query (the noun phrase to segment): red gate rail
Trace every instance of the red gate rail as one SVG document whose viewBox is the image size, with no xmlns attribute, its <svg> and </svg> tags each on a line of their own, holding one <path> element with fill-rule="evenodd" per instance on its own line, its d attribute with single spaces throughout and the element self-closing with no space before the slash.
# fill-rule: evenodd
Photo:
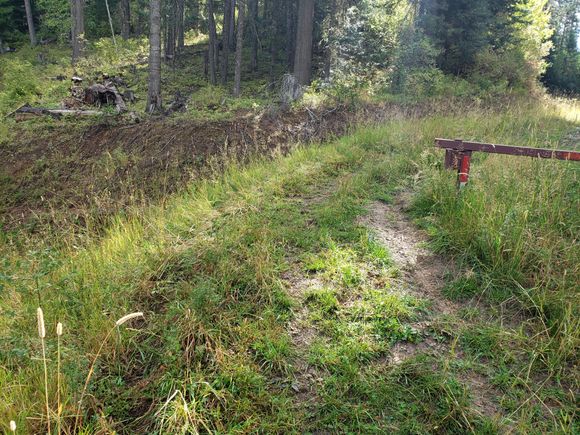
<svg viewBox="0 0 580 435">
<path fill-rule="evenodd" d="M 471 159 L 472 152 L 484 152 L 489 153 L 550 159 L 555 159 L 573 161 L 580 161 L 580 151 L 558 150 L 505 145 L 484 143 L 464 141 L 459 139 L 454 140 L 446 139 L 436 139 L 435 142 L 436 147 L 446 149 L 445 162 L 445 169 L 458 169 L 458 187 L 462 188 L 468 183 Z"/>
</svg>

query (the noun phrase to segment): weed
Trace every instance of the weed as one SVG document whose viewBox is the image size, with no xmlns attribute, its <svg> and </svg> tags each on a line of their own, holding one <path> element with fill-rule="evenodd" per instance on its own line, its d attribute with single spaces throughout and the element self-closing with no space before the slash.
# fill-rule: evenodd
<svg viewBox="0 0 580 435">
<path fill-rule="evenodd" d="M 306 303 L 310 305 L 310 307 L 314 308 L 320 311 L 321 318 L 325 318 L 326 316 L 331 315 L 337 311 L 339 307 L 339 303 L 336 296 L 336 292 L 332 289 L 317 289 L 307 291 L 305 298 Z"/>
<path fill-rule="evenodd" d="M 37 310 L 37 316 L 38 334 L 40 338 L 41 342 L 42 352 L 42 357 L 44 373 L 44 385 L 45 405 L 47 424 L 47 433 L 50 435 L 51 431 L 50 414 L 49 398 L 48 381 L 48 371 L 47 366 L 46 347 L 45 342 L 46 332 L 43 312 L 42 308 L 38 307 Z"/>
<path fill-rule="evenodd" d="M 255 342 L 251 346 L 261 361 L 271 369 L 283 372 L 287 372 L 287 359 L 291 356 L 292 352 L 291 346 L 289 338 L 286 334 L 281 334 L 277 336 L 262 336 Z"/>
<path fill-rule="evenodd" d="M 442 290 L 445 295 L 449 298 L 453 300 L 463 300 L 468 299 L 480 293 L 480 286 L 475 275 L 473 273 L 472 275 L 461 277 L 453 281 L 448 283 Z"/>
</svg>

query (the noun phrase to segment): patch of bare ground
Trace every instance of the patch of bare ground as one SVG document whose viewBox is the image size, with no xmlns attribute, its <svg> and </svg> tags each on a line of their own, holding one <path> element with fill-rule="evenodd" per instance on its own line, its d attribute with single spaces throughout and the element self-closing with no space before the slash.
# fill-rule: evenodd
<svg viewBox="0 0 580 435">
<path fill-rule="evenodd" d="M 448 300 L 441 292 L 448 274 L 458 274 L 458 268 L 451 260 L 435 254 L 425 247 L 427 236 L 414 225 L 406 213 L 409 206 L 409 195 L 402 192 L 392 204 L 381 202 L 373 202 L 368 209 L 368 214 L 359 221 L 375 234 L 379 242 L 388 248 L 394 260 L 402 273 L 399 289 L 429 302 L 430 313 L 420 320 L 411 325 L 422 338 L 418 343 L 400 342 L 394 345 L 386 362 L 392 365 L 397 365 L 416 355 L 425 354 L 437 357 L 461 358 L 461 352 L 453 349 L 451 344 L 436 339 L 430 332 L 432 326 L 443 316 L 453 318 L 461 328 L 463 321 L 458 318 L 459 310 L 468 305 Z M 461 380 L 468 386 L 477 412 L 490 417 L 499 416 L 499 406 L 497 402 L 499 395 L 488 379 L 480 374 L 471 370 L 464 373 Z"/>
<path fill-rule="evenodd" d="M 291 387 L 294 392 L 295 402 L 301 406 L 312 404 L 317 400 L 317 387 L 323 380 L 322 374 L 314 367 L 308 363 L 307 354 L 309 348 L 314 341 L 320 337 L 317 330 L 308 319 L 308 310 L 305 298 L 307 291 L 322 288 L 323 284 L 318 278 L 305 277 L 295 268 L 293 271 L 286 273 L 283 277 L 287 283 L 287 291 L 294 301 L 297 308 L 288 328 L 292 344 L 296 353 L 293 362 L 293 378 Z"/>
<path fill-rule="evenodd" d="M 308 363 L 308 350 L 314 341 L 322 338 L 315 326 L 308 319 L 309 312 L 306 301 L 306 295 L 309 290 L 322 289 L 323 283 L 318 276 L 310 276 L 301 270 L 299 264 L 294 263 L 289 271 L 283 274 L 282 278 L 286 284 L 286 292 L 292 298 L 295 307 L 294 316 L 290 322 L 288 328 L 295 355 L 293 362 L 293 379 L 291 387 L 294 393 L 295 403 L 303 409 L 307 409 L 315 404 L 317 399 L 317 387 L 323 383 L 323 374 L 315 367 Z M 337 180 L 332 180 L 316 189 L 302 198 L 302 208 L 305 210 L 323 202 L 336 188 Z"/>
<path fill-rule="evenodd" d="M 414 295 L 429 300 L 432 304 L 433 310 L 439 314 L 454 314 L 461 308 L 460 304 L 448 300 L 441 295 L 441 290 L 445 284 L 445 276 L 450 273 L 457 273 L 457 269 L 451 261 L 431 253 L 425 246 L 427 239 L 426 235 L 413 224 L 405 213 L 408 206 L 408 199 L 406 195 L 400 195 L 393 204 L 376 201 L 368 207 L 369 214 L 361 219 L 360 223 L 372 230 L 380 243 L 387 247 L 393 259 L 402 272 L 404 286 Z"/>
</svg>

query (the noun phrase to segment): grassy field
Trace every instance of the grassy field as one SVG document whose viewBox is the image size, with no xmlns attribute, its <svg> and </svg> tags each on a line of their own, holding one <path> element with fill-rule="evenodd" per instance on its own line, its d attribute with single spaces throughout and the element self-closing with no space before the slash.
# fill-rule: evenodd
<svg viewBox="0 0 580 435">
<path fill-rule="evenodd" d="M 363 128 L 333 143 L 300 148 L 288 156 L 230 169 L 214 179 L 199 182 L 130 219 L 119 217 L 103 235 L 67 240 L 4 234 L 0 240 L 0 427 L 7 431 L 9 420 L 16 420 L 19 433 L 42 432 L 50 423 L 52 431 L 92 433 L 304 432 L 423 433 L 573 433 L 579 430 L 576 415 L 577 376 L 580 201 L 578 167 L 574 163 L 479 155 L 474 158 L 472 183 L 459 195 L 454 189 L 454 174 L 442 170 L 442 153 L 433 148 L 434 137 L 460 138 L 518 145 L 552 147 L 577 144 L 580 113 L 578 102 L 548 100 L 514 103 L 494 109 L 471 109 L 462 114 L 393 120 L 381 126 Z M 438 299 L 422 297 L 421 288 L 413 285 L 391 251 L 363 221 L 371 204 L 390 204 L 411 193 L 410 217 L 430 235 L 430 249 L 454 264 Z M 414 346 L 414 353 L 395 365 L 391 359 L 394 347 Z M 47 337 L 42 341 L 37 330 L 37 307 L 43 310 Z M 145 314 L 116 327 L 115 321 L 132 312 Z M 436 306 L 446 300 L 457 309 L 442 314 Z M 421 343 L 437 343 L 435 350 L 425 350 Z M 62 337 L 56 334 L 56 322 L 64 324 Z M 428 320 L 428 329 L 417 326 Z"/>
</svg>

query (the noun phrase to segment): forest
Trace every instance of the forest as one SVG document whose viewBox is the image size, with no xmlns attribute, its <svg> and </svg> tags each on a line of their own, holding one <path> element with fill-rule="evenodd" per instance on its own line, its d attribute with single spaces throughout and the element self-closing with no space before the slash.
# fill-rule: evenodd
<svg viewBox="0 0 580 435">
<path fill-rule="evenodd" d="M 245 433 L 483 434 L 578 433 L 580 314 L 580 0 L 0 0 L 0 432 L 24 434 L 156 434 Z"/>
<path fill-rule="evenodd" d="M 313 84 L 313 91 L 325 91 L 342 100 L 361 92 L 404 94 L 470 94 L 473 89 L 498 92 L 516 88 L 530 88 L 539 79 L 548 88 L 564 94 L 576 94 L 580 88 L 580 73 L 578 49 L 579 7 L 577 0 L 548 1 L 538 0 L 484 0 L 475 5 L 465 0 L 428 1 L 410 0 L 357 1 L 337 0 L 302 2 L 268 0 L 226 1 L 196 1 L 174 0 L 147 4 L 143 1 L 119 0 L 69 3 L 63 0 L 40 0 L 34 4 L 30 1 L 4 0 L 0 4 L 0 52 L 21 49 L 28 44 L 36 48 L 36 58 L 30 53 L 14 62 L 3 59 L 5 84 L 0 105 L 5 111 L 18 103 L 38 96 L 47 85 L 33 68 L 64 63 L 63 52 L 53 53 L 53 48 L 69 45 L 71 70 L 79 75 L 100 72 L 128 77 L 147 68 L 148 79 L 131 77 L 141 87 L 147 86 L 146 112 L 163 111 L 163 103 L 173 102 L 177 78 L 183 80 L 181 93 L 205 83 L 222 86 L 236 98 L 243 94 L 242 82 L 266 84 L 270 91 L 278 93 L 282 76 L 289 72 L 296 82 L 286 83 L 286 98 L 294 99 L 292 86 Z M 22 80 L 22 73 L 28 77 L 14 89 L 8 81 L 12 76 Z M 170 70 L 169 85 L 161 87 L 162 70 Z M 63 92 L 67 87 L 50 84 L 51 94 Z M 249 83 L 247 93 L 256 95 Z M 145 63 L 143 50 L 150 51 Z"/>
</svg>

